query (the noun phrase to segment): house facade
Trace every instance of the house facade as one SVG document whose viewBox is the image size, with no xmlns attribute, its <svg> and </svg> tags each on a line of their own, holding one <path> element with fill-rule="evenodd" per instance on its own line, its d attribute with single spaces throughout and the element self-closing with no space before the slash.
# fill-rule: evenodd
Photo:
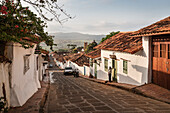
<svg viewBox="0 0 170 113">
<path fill-rule="evenodd" d="M 19 45 L 21 44 L 14 43 L 13 46 L 13 51 L 12 49 L 13 56 L 11 70 L 11 76 L 10 87 L 11 105 L 12 106 L 16 107 L 17 106 L 22 106 L 41 86 L 40 85 L 39 79 L 37 74 L 34 73 L 37 71 L 38 71 L 36 67 L 37 67 L 36 61 L 38 55 L 36 55 L 34 54 L 36 46 L 35 44 L 33 48 L 25 49 L 24 48 Z"/>
<path fill-rule="evenodd" d="M 149 53 L 149 59 L 148 63 L 149 67 L 148 72 L 148 82 L 156 84 L 167 89 L 170 89 L 170 16 L 166 18 L 155 23 L 151 25 L 141 29 L 133 33 L 131 36 L 136 37 L 140 36 L 146 40 L 149 44 L 149 49 L 148 47 Z"/>
<path fill-rule="evenodd" d="M 158 85 L 167 89 L 170 89 L 170 54 L 170 17 L 168 17 L 151 25 L 134 32 L 121 32 L 106 40 L 102 43 L 93 48 L 97 49 L 101 49 L 101 59 L 100 57 L 101 62 L 100 65 L 97 70 L 97 79 L 108 80 L 108 70 L 110 66 L 112 69 L 112 80 L 117 82 L 120 83 L 124 83 L 136 85 L 140 85 L 148 83 L 153 83 Z M 91 74 L 95 75 L 95 74 L 94 61 L 91 67 Z M 96 59 L 94 59 L 89 62 L 91 62 Z M 92 55 L 91 58 L 92 60 Z"/>
<path fill-rule="evenodd" d="M 66 67 L 72 67 L 74 69 L 78 69 L 80 74 L 84 75 L 88 75 L 89 77 L 89 71 L 90 73 L 89 68 L 89 61 L 88 56 L 87 58 L 84 52 L 79 52 L 81 53 L 77 53 L 71 54 L 63 55 L 55 53 L 54 56 L 56 64 L 56 65 L 62 69 L 64 69 Z"/>
<path fill-rule="evenodd" d="M 102 74 L 100 70 L 101 70 L 101 64 L 100 66 L 101 60 L 101 49 L 97 49 L 85 55 L 88 57 L 89 57 L 89 67 L 90 65 L 89 69 L 90 73 L 89 76 L 92 77 L 99 79 L 97 78 Z"/>
<path fill-rule="evenodd" d="M 0 75 L 0 86 L 2 86 L 0 89 L 0 95 L 1 97 L 5 97 L 7 101 L 9 107 L 14 107 L 21 106 L 39 89 L 37 88 L 41 88 L 40 81 L 41 81 L 43 77 L 40 73 L 43 74 L 43 70 L 47 67 L 44 65 L 45 66 L 39 65 L 43 63 L 43 59 L 40 60 L 40 57 L 43 57 L 39 54 L 35 54 L 36 43 L 30 42 L 33 46 L 33 48 L 26 49 L 22 47 L 19 43 L 15 43 L 9 42 L 3 47 L 5 47 L 3 57 L 5 57 L 6 60 L 2 61 L 0 64 L 0 72 L 2 72 Z"/>
<path fill-rule="evenodd" d="M 100 66 L 98 72 L 97 79 L 108 80 L 108 70 L 110 66 L 112 69 L 112 81 L 115 81 L 119 83 L 124 83 L 136 85 L 141 85 L 147 83 L 148 83 L 147 77 L 148 71 L 148 43 L 146 39 L 140 37 L 136 38 L 132 38 L 128 36 L 132 33 L 130 32 L 122 33 L 122 32 L 118 34 L 105 41 L 101 44 L 94 48 L 101 48 L 101 61 Z"/>
</svg>

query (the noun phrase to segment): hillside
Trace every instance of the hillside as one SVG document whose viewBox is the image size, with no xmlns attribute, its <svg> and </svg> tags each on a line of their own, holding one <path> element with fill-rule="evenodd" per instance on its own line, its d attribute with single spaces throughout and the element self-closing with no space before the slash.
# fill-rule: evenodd
<svg viewBox="0 0 170 113">
<path fill-rule="evenodd" d="M 54 36 L 54 43 L 57 44 L 57 47 L 54 47 L 54 50 L 61 49 L 66 49 L 68 48 L 67 44 L 74 44 L 78 46 L 78 47 L 80 46 L 84 46 L 84 42 L 86 42 L 90 43 L 94 40 L 98 43 L 100 42 L 103 37 L 105 37 L 105 35 L 96 35 L 84 34 L 75 32 L 69 33 L 64 33 L 58 32 L 60 33 L 50 33 L 50 35 Z M 49 51 L 49 47 L 45 47 L 44 43 L 43 45 L 42 43 L 43 48 L 48 49 Z"/>
<path fill-rule="evenodd" d="M 56 39 L 60 40 L 60 39 L 64 40 L 62 39 L 67 40 L 82 40 L 80 39 L 87 40 L 100 40 L 106 35 L 98 35 L 84 34 L 75 32 L 69 33 L 64 33 L 61 32 L 57 33 L 51 33 L 49 34 L 55 37 L 54 40 Z"/>
</svg>

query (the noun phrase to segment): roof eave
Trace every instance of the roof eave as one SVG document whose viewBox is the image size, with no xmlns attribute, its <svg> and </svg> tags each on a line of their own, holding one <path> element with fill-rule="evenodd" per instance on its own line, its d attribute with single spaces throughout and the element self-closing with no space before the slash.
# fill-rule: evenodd
<svg viewBox="0 0 170 113">
<path fill-rule="evenodd" d="M 170 32 L 163 32 L 159 33 L 155 33 L 145 34 L 138 35 L 130 36 L 128 37 L 139 37 L 146 36 L 150 36 L 163 35 L 170 34 Z"/>
</svg>

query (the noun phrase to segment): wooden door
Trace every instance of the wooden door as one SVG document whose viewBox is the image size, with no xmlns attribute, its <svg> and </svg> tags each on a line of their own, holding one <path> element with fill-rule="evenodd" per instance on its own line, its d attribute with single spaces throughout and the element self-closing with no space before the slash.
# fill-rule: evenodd
<svg viewBox="0 0 170 113">
<path fill-rule="evenodd" d="M 166 64 L 167 68 L 166 66 L 168 75 L 167 78 L 167 84 L 168 82 L 167 87 L 169 88 L 166 88 L 170 90 L 170 42 L 168 45 L 167 43 L 168 52 L 168 56 L 167 54 L 168 58 Z"/>
<path fill-rule="evenodd" d="M 116 60 L 112 60 L 112 75 L 113 81 L 117 82 L 117 61 Z"/>
<path fill-rule="evenodd" d="M 170 41 L 167 40 L 167 38 L 163 37 L 164 38 L 160 37 L 157 37 L 153 38 L 153 43 L 152 47 L 153 51 L 152 57 L 153 55 L 153 61 L 152 59 L 153 63 L 152 70 L 153 80 L 152 78 L 153 83 L 154 83 L 160 86 L 165 88 L 170 89 Z"/>
</svg>

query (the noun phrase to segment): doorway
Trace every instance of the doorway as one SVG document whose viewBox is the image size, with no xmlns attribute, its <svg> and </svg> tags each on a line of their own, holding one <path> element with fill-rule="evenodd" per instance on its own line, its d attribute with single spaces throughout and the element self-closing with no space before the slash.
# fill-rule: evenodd
<svg viewBox="0 0 170 113">
<path fill-rule="evenodd" d="M 153 83 L 158 85 L 167 89 L 170 89 L 170 41 L 168 41 L 168 37 L 164 38 L 166 37 L 153 37 L 152 42 L 153 42 L 152 45 L 152 81 Z"/>
<path fill-rule="evenodd" d="M 112 62 L 112 75 L 113 81 L 117 82 L 117 61 L 113 59 Z"/>
</svg>

